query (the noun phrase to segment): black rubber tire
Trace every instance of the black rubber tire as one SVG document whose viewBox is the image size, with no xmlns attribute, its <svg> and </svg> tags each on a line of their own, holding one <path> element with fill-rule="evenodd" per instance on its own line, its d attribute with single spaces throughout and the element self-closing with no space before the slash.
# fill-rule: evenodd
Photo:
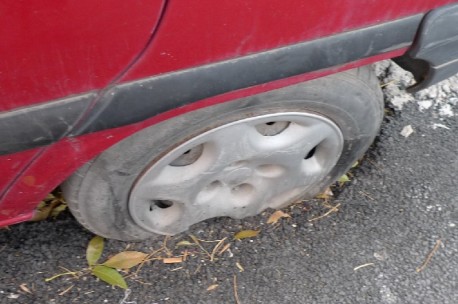
<svg viewBox="0 0 458 304">
<path fill-rule="evenodd" d="M 149 238 L 155 236 L 134 223 L 128 211 L 128 198 L 130 190 L 135 180 L 148 165 L 178 144 L 209 129 L 243 118 L 275 112 L 300 111 L 320 114 L 330 119 L 338 125 L 344 137 L 344 147 L 340 159 L 329 175 L 314 190 L 307 194 L 308 198 L 314 196 L 346 172 L 354 162 L 362 156 L 377 135 L 383 116 L 383 96 L 377 79 L 370 67 L 362 67 L 269 92 L 236 100 L 194 111 L 147 128 L 125 139 L 104 152 L 73 174 L 62 186 L 63 191 L 73 215 L 86 228 L 96 234 L 108 238 L 128 241 Z"/>
</svg>

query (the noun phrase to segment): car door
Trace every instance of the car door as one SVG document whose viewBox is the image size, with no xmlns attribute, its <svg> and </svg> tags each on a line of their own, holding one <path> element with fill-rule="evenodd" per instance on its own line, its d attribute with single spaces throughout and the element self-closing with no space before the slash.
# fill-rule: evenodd
<svg viewBox="0 0 458 304">
<path fill-rule="evenodd" d="M 57 140 L 66 134 L 83 117 L 91 110 L 92 103 L 103 89 L 117 81 L 138 58 L 151 42 L 153 34 L 164 11 L 166 0 L 142 0 L 134 1 L 112 0 L 81 0 L 77 1 L 57 0 L 40 1 L 9 0 L 0 2 L 0 115 L 3 146 L 15 138 L 27 143 L 34 130 L 42 128 L 53 140 Z M 36 149 L 0 159 L 0 201 L 5 197 L 11 186 L 43 149 Z M 74 110 L 71 119 L 64 112 L 52 114 L 47 119 L 41 114 L 35 116 L 37 107 L 45 110 L 46 106 L 70 98 L 76 101 L 61 108 Z M 18 129 L 16 124 L 25 125 L 14 117 L 19 112 L 28 114 L 26 121 L 35 125 L 13 136 L 12 131 Z M 56 126 L 55 131 L 49 131 L 43 126 L 43 122 L 50 122 Z M 9 217 L 11 211 L 3 210 L 1 216 Z"/>
</svg>

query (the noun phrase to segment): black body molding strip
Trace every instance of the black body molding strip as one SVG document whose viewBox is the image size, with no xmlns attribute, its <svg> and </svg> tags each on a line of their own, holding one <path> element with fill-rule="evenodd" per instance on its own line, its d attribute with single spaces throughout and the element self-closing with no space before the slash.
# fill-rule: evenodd
<svg viewBox="0 0 458 304">
<path fill-rule="evenodd" d="M 232 91 L 285 78 L 332 67 L 402 48 L 411 45 L 423 16 L 419 14 L 405 18 L 310 41 L 207 65 L 152 77 L 114 86 L 105 93 L 80 127 L 70 132 L 68 136 L 76 136 L 139 122 L 169 110 L 207 98 Z M 66 134 L 94 94 L 80 96 L 0 114 L 0 154 L 7 154 L 43 145 L 47 145 L 59 139 Z"/>
<path fill-rule="evenodd" d="M 433 10 L 424 17 L 416 38 L 413 44 L 406 54 L 394 60 L 399 64 L 399 65 L 412 73 L 417 83 L 408 89 L 409 92 L 415 92 L 421 90 L 448 78 L 458 73 L 458 4 L 452 4 Z"/>
<path fill-rule="evenodd" d="M 59 140 L 72 128 L 79 117 L 84 112 L 90 101 L 96 97 L 96 93 L 90 93 L 73 96 L 33 106 L 0 113 L 0 155 L 8 154 L 42 146 L 48 145 Z"/>
<path fill-rule="evenodd" d="M 336 66 L 360 59 L 369 57 L 411 45 L 423 15 L 416 15 L 398 20 L 319 39 L 204 66 L 171 73 L 119 85 L 108 91 L 105 96 L 105 100 L 97 105 L 87 122 L 80 129 L 73 132 L 74 136 L 142 121 L 163 112 L 200 100 L 235 90 L 289 77 Z"/>
</svg>

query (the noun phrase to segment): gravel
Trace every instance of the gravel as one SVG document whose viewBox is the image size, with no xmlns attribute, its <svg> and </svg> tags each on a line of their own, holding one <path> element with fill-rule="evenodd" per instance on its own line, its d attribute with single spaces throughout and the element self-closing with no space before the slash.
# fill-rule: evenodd
<svg viewBox="0 0 458 304">
<path fill-rule="evenodd" d="M 416 303 L 458 303 L 458 235 L 456 226 L 458 221 L 458 183 L 455 177 L 458 170 L 457 142 L 458 122 L 455 112 L 458 98 L 458 76 L 411 96 L 402 90 L 413 82 L 412 77 L 388 60 L 377 65 L 376 70 L 383 84 L 387 103 L 386 116 L 380 135 L 359 165 L 351 171 L 351 181 L 342 188 L 334 188 L 335 197 L 327 205 L 321 200 L 302 202 L 284 210 L 292 217 L 281 219 L 277 225 L 265 224 L 272 211 L 242 221 L 225 218 L 212 219 L 194 226 L 190 233 L 203 240 L 217 240 L 227 237 L 226 242 L 232 246 L 213 262 L 195 246 L 188 251 L 195 254 L 180 264 L 165 264 L 160 261 L 153 261 L 143 267 L 136 279 L 127 279 L 130 289 L 130 295 L 118 288 L 113 288 L 87 274 L 77 277 L 66 275 L 47 282 L 45 278 L 70 270 L 74 271 L 86 268 L 85 254 L 86 246 L 92 235 L 80 227 L 68 212 L 63 212 L 57 219 L 34 223 L 23 223 L 0 231 L 0 303 L 145 303 L 235 303 L 234 278 L 240 303 Z M 107 240 L 102 260 L 125 249 L 150 252 L 163 246 L 164 238 L 131 244 Z M 169 239 L 166 246 L 175 254 L 180 254 L 186 247 L 174 247 L 181 240 L 191 240 L 187 232 Z M 233 240 L 233 234 L 243 229 L 260 229 L 261 233 L 253 239 Z M 436 245 L 437 250 L 422 272 L 416 272 Z M 310 221 L 339 203 L 339 210 L 317 220 Z M 217 243 L 200 243 L 210 252 Z M 409 125 L 413 131 L 407 137 L 400 134 Z M 207 291 L 208 287 L 216 284 L 215 290 Z"/>
</svg>

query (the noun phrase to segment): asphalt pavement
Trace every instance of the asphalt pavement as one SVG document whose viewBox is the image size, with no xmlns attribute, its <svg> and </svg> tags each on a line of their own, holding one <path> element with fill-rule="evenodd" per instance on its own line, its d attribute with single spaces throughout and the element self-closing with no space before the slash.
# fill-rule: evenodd
<svg viewBox="0 0 458 304">
<path fill-rule="evenodd" d="M 140 304 L 203 303 L 337 303 L 436 304 L 458 303 L 458 182 L 456 178 L 458 169 L 458 119 L 453 112 L 456 103 L 448 102 L 447 112 L 442 111 L 431 96 L 432 105 L 426 108 L 411 100 L 395 107 L 388 105 L 387 113 L 380 135 L 361 162 L 351 172 L 350 181 L 340 188 L 334 188 L 335 197 L 326 202 L 322 199 L 303 202 L 282 210 L 292 217 L 279 219 L 278 224 L 266 224 L 272 210 L 258 216 L 242 220 L 223 218 L 209 220 L 194 227 L 191 231 L 170 238 L 131 244 L 115 241 L 106 241 L 102 260 L 126 249 L 151 253 L 157 251 L 153 257 L 157 258 L 126 274 L 129 292 L 97 280 L 86 271 L 85 251 L 92 234 L 82 229 L 68 212 L 61 213 L 57 218 L 40 222 L 19 224 L 0 231 L 0 303 L 136 303 Z M 249 239 L 233 240 L 234 233 L 247 229 L 260 230 L 259 235 Z M 445 101 L 458 97 L 458 81 L 456 87 L 448 85 L 447 96 L 441 95 Z M 186 260 L 178 263 L 166 264 L 159 258 L 186 255 Z M 68 271 L 76 274 L 61 276 L 49 281 L 44 280 Z M 190 234 L 199 239 L 200 247 L 194 244 Z M 406 137 L 406 129 L 402 132 L 407 125 L 414 131 Z M 429 96 L 422 94 L 423 105 Z M 214 252 L 219 240 L 226 238 Z"/>
</svg>

